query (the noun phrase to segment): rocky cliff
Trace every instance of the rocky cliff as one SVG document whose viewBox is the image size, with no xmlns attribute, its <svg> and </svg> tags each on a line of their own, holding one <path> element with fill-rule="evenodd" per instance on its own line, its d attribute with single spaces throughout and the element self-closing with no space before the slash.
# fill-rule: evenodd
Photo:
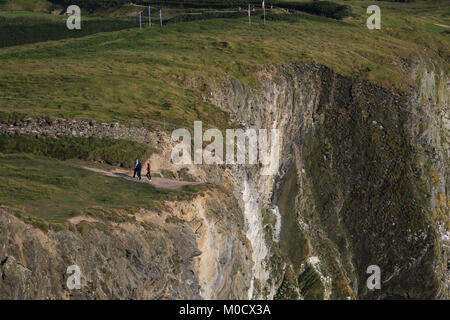
<svg viewBox="0 0 450 320">
<path fill-rule="evenodd" d="M 5 207 L 0 208 L 0 299 L 155 299 L 246 298 L 248 288 L 244 285 L 249 282 L 251 262 L 249 258 L 250 250 L 242 228 L 243 220 L 234 198 L 215 188 L 190 201 L 166 202 L 163 210 L 156 212 L 143 210 L 132 214 L 122 211 L 113 217 L 97 216 L 77 216 L 69 221 L 74 228 L 58 232 L 41 230 L 23 222 L 20 215 Z M 81 290 L 70 290 L 66 284 L 68 279 L 67 268 L 76 264 L 81 270 Z"/>
<path fill-rule="evenodd" d="M 216 86 L 208 100 L 235 115 L 235 121 L 247 127 L 278 128 L 281 132 L 282 147 L 280 168 L 277 176 L 268 178 L 247 169 L 248 180 L 257 208 L 253 214 L 261 217 L 275 207 L 281 214 L 281 229 L 279 241 L 265 241 L 268 248 L 259 259 L 267 272 L 276 272 L 269 279 L 278 279 L 284 273 L 283 283 L 276 289 L 279 284 L 261 278 L 261 289 L 256 296 L 284 298 L 292 297 L 345 299 L 354 298 L 447 298 L 449 293 L 448 254 L 448 240 L 449 216 L 447 195 L 448 185 L 448 169 L 449 89 L 447 76 L 431 65 L 417 61 L 404 65 L 418 85 L 407 92 L 397 92 L 378 87 L 364 80 L 347 78 L 323 66 L 314 64 L 300 64 L 264 70 L 259 73 L 261 88 L 253 89 L 234 80 Z M 379 265 L 382 275 L 381 290 L 368 290 L 366 285 L 367 269 L 370 265 Z M 274 223 L 265 226 L 266 235 L 274 232 Z M 265 237 L 262 233 L 256 241 L 263 242 Z M 246 188 L 246 184 L 237 183 L 236 187 Z"/>
<path fill-rule="evenodd" d="M 262 175 L 259 165 L 187 166 L 189 173 L 197 179 L 220 185 L 191 201 L 171 203 L 164 212 L 141 212 L 120 222 L 100 221 L 87 217 L 73 221 L 76 230 L 44 233 L 24 223 L 5 208 L 0 212 L 0 298 L 109 298 L 158 299 L 223 298 L 314 299 L 447 298 L 449 294 L 448 251 L 450 245 L 448 199 L 448 170 L 449 88 L 447 75 L 429 63 L 417 61 L 403 66 L 418 84 L 408 92 L 397 92 L 376 86 L 364 80 L 345 77 L 324 66 L 316 64 L 295 64 L 279 67 L 268 67 L 258 73 L 260 88 L 252 88 L 234 79 L 224 80 L 211 85 L 204 99 L 230 113 L 233 127 L 279 129 L 281 146 L 280 161 L 274 175 Z M 65 287 L 67 265 L 78 264 L 83 272 L 84 290 L 71 292 Z M 367 268 L 372 264 L 381 268 L 381 290 L 367 290 Z M 153 155 L 152 163 L 175 172 L 181 167 L 169 164 L 169 152 Z M 28 133 L 15 125 L 3 128 L 4 132 Z M 83 123 L 88 134 L 93 124 Z M 64 130 L 70 135 L 73 131 L 64 124 Z M 165 135 L 157 138 L 170 144 Z"/>
</svg>

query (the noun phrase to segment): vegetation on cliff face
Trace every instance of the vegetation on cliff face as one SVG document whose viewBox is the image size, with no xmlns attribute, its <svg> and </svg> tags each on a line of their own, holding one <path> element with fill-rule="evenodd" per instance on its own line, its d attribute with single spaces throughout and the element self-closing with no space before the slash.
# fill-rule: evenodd
<svg viewBox="0 0 450 320">
<path fill-rule="evenodd" d="M 368 291 L 363 280 L 358 283 L 359 295 L 370 297 L 398 298 L 413 297 L 432 298 L 440 294 L 438 272 L 436 276 L 426 276 L 434 273 L 433 265 L 440 261 L 440 254 L 437 249 L 436 226 L 432 221 L 432 209 L 423 180 L 423 166 L 418 159 L 422 157 L 422 144 L 414 144 L 407 125 L 421 121 L 411 113 L 406 101 L 392 96 L 381 88 L 371 88 L 366 84 L 360 84 L 357 90 L 350 80 L 341 79 L 335 80 L 341 88 L 332 96 L 325 91 L 321 96 L 321 102 L 317 111 L 317 118 L 321 120 L 318 126 L 312 130 L 304 144 L 307 171 L 313 184 L 313 191 L 318 214 L 322 224 L 341 252 L 345 254 L 350 243 L 355 266 L 360 277 L 365 274 L 367 266 L 374 264 L 379 266 L 385 274 L 397 275 L 393 283 L 384 283 L 382 291 Z M 362 97 L 360 92 L 371 92 Z M 431 164 L 433 158 L 427 158 L 427 162 Z M 411 261 L 411 265 L 405 265 L 405 261 Z"/>
<path fill-rule="evenodd" d="M 287 177 L 278 191 L 276 203 L 278 204 L 283 223 L 282 223 L 280 235 L 280 249 L 289 259 L 296 271 L 300 268 L 300 264 L 306 259 L 309 253 L 309 249 L 306 238 L 299 228 L 296 205 L 296 198 L 299 191 L 299 188 L 297 180 L 297 173 L 295 164 L 293 164 L 287 173 Z"/>
</svg>

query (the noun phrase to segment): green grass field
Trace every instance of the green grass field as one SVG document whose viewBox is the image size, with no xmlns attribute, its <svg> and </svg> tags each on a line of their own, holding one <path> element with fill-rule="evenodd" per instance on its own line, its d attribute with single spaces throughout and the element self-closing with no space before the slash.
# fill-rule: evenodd
<svg viewBox="0 0 450 320">
<path fill-rule="evenodd" d="M 138 208 L 161 209 L 163 200 L 178 200 L 191 199 L 203 186 L 186 187 L 179 191 L 168 191 L 155 188 L 148 184 L 137 183 L 119 178 L 104 176 L 78 167 L 79 163 L 75 162 L 66 162 L 55 160 L 35 157 L 30 155 L 0 155 L 0 204 L 9 206 L 22 210 L 28 215 L 47 220 L 56 221 L 63 221 L 68 218 L 93 210 L 103 210 L 108 211 L 112 210 L 125 209 L 131 212 Z"/>
<path fill-rule="evenodd" d="M 73 118 L 116 120 L 139 124 L 168 122 L 174 126 L 189 125 L 195 120 L 201 120 L 213 126 L 224 127 L 228 117 L 215 107 L 203 102 L 202 94 L 207 94 L 207 84 L 231 76 L 256 87 L 255 72 L 269 64 L 277 65 L 295 61 L 318 61 L 346 75 L 362 77 L 387 87 L 396 87 L 407 91 L 411 84 L 402 67 L 403 60 L 419 56 L 430 58 L 441 68 L 449 72 L 449 31 L 433 23 L 449 24 L 449 3 L 419 2 L 411 4 L 376 2 L 382 9 L 382 30 L 368 30 L 365 25 L 366 18 L 365 7 L 372 2 L 344 2 L 354 7 L 355 16 L 341 21 L 301 14 L 293 21 L 272 21 L 264 26 L 261 19 L 255 19 L 250 27 L 245 16 L 241 19 L 217 19 L 180 23 L 140 30 L 136 28 L 112 32 L 100 33 L 79 38 L 69 38 L 73 33 L 67 29 L 68 38 L 0 49 L 0 110 L 8 112 L 16 111 L 34 115 L 46 115 Z"/>
</svg>

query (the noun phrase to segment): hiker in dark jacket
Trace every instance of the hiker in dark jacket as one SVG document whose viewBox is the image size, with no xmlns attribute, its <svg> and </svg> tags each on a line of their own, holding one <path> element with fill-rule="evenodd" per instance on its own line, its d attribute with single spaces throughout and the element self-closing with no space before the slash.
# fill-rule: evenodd
<svg viewBox="0 0 450 320">
<path fill-rule="evenodd" d="M 149 161 L 147 164 L 147 171 L 146 175 L 150 182 L 152 181 L 150 171 L 151 173 L 151 166 Z"/>
<path fill-rule="evenodd" d="M 140 161 L 137 166 L 137 175 L 138 173 L 139 180 L 141 180 L 141 176 L 142 164 Z"/>
<path fill-rule="evenodd" d="M 134 169 L 133 177 L 134 179 L 137 173 L 137 166 L 139 162 L 138 159 L 135 159 L 135 162 Z"/>
<path fill-rule="evenodd" d="M 139 179 L 140 181 L 141 179 L 141 175 L 142 165 L 138 159 L 137 158 L 135 162 L 134 175 L 133 173 L 133 177 L 134 179 L 136 175 L 136 173 Z"/>
</svg>

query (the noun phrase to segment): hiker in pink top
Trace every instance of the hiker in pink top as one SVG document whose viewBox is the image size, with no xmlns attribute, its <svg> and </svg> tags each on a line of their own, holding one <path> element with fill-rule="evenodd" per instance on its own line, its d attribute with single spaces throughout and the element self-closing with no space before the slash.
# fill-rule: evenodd
<svg viewBox="0 0 450 320">
<path fill-rule="evenodd" d="M 147 171 L 146 175 L 150 182 L 151 180 L 152 182 L 150 171 L 151 173 L 151 166 L 149 161 L 147 164 Z"/>
</svg>

